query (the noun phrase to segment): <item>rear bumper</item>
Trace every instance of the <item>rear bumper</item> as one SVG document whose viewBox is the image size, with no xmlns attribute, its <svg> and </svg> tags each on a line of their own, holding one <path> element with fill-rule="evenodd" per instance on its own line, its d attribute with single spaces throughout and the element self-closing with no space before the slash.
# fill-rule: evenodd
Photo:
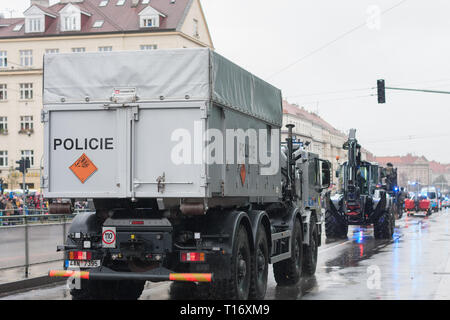
<svg viewBox="0 0 450 320">
<path fill-rule="evenodd" d="M 117 272 L 105 267 L 101 267 L 87 271 L 61 270 L 53 270 L 49 271 L 49 277 L 55 277 L 78 278 L 89 280 L 139 280 L 156 282 L 169 281 L 196 282 L 212 282 L 214 276 L 210 273 L 174 273 L 167 269 L 161 268 L 147 272 L 140 273 L 126 272 Z"/>
</svg>

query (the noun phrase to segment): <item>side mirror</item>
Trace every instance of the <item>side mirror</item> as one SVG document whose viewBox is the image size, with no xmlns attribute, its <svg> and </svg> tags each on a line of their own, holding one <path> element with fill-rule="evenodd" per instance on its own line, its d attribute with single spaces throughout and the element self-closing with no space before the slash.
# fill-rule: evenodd
<svg viewBox="0 0 450 320">
<path fill-rule="evenodd" d="M 328 161 L 322 161 L 322 188 L 325 189 L 329 188 L 331 180 L 331 163 Z"/>
</svg>

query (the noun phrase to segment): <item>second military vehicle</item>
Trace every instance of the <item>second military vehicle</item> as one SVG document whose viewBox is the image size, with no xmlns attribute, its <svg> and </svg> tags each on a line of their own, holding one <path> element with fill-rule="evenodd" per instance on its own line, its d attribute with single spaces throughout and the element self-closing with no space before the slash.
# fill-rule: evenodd
<svg viewBox="0 0 450 320">
<path fill-rule="evenodd" d="M 333 196 L 328 192 L 326 198 L 326 210 L 325 225 L 327 238 L 347 238 L 348 225 L 374 225 L 374 232 L 375 238 L 382 239 L 391 238 L 393 234 L 395 225 L 395 219 L 392 208 L 392 199 L 385 190 L 377 189 L 379 181 L 379 166 L 361 159 L 361 148 L 356 138 L 356 129 L 351 129 L 348 140 L 342 147 L 348 151 L 348 161 L 342 164 L 338 172 L 338 176 L 340 185 L 340 191 Z"/>
</svg>

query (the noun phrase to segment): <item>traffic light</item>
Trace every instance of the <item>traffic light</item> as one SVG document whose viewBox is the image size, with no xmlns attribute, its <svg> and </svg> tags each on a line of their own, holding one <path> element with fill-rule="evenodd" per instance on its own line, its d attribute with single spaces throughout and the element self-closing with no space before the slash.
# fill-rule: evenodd
<svg viewBox="0 0 450 320">
<path fill-rule="evenodd" d="M 14 169 L 17 170 L 22 173 L 25 173 L 24 159 L 20 159 L 22 160 L 16 161 L 16 164 L 20 165 Z"/>
<path fill-rule="evenodd" d="M 378 98 L 378 102 L 379 104 L 383 104 L 386 103 L 385 94 L 385 80 L 383 79 L 379 79 L 381 80 L 377 80 Z"/>
<path fill-rule="evenodd" d="M 14 168 L 23 174 L 25 174 L 28 168 L 30 168 L 30 160 L 28 159 L 23 158 L 20 160 L 15 162 L 20 166 Z"/>
</svg>

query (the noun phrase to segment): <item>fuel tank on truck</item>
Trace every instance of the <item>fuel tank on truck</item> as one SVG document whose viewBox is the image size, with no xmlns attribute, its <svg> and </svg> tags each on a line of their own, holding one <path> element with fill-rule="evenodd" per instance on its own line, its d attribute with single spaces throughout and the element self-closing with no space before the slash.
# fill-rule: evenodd
<svg viewBox="0 0 450 320">
<path fill-rule="evenodd" d="M 160 198 L 167 199 L 214 198 L 218 199 L 237 198 L 257 198 L 264 201 L 277 201 L 281 196 L 279 130 L 282 124 L 281 91 L 246 71 L 209 49 L 189 49 L 59 54 L 44 55 L 44 79 L 42 120 L 44 124 L 44 170 L 42 184 L 45 196 L 49 198 Z M 262 155 L 265 161 L 259 161 Z"/>
</svg>

